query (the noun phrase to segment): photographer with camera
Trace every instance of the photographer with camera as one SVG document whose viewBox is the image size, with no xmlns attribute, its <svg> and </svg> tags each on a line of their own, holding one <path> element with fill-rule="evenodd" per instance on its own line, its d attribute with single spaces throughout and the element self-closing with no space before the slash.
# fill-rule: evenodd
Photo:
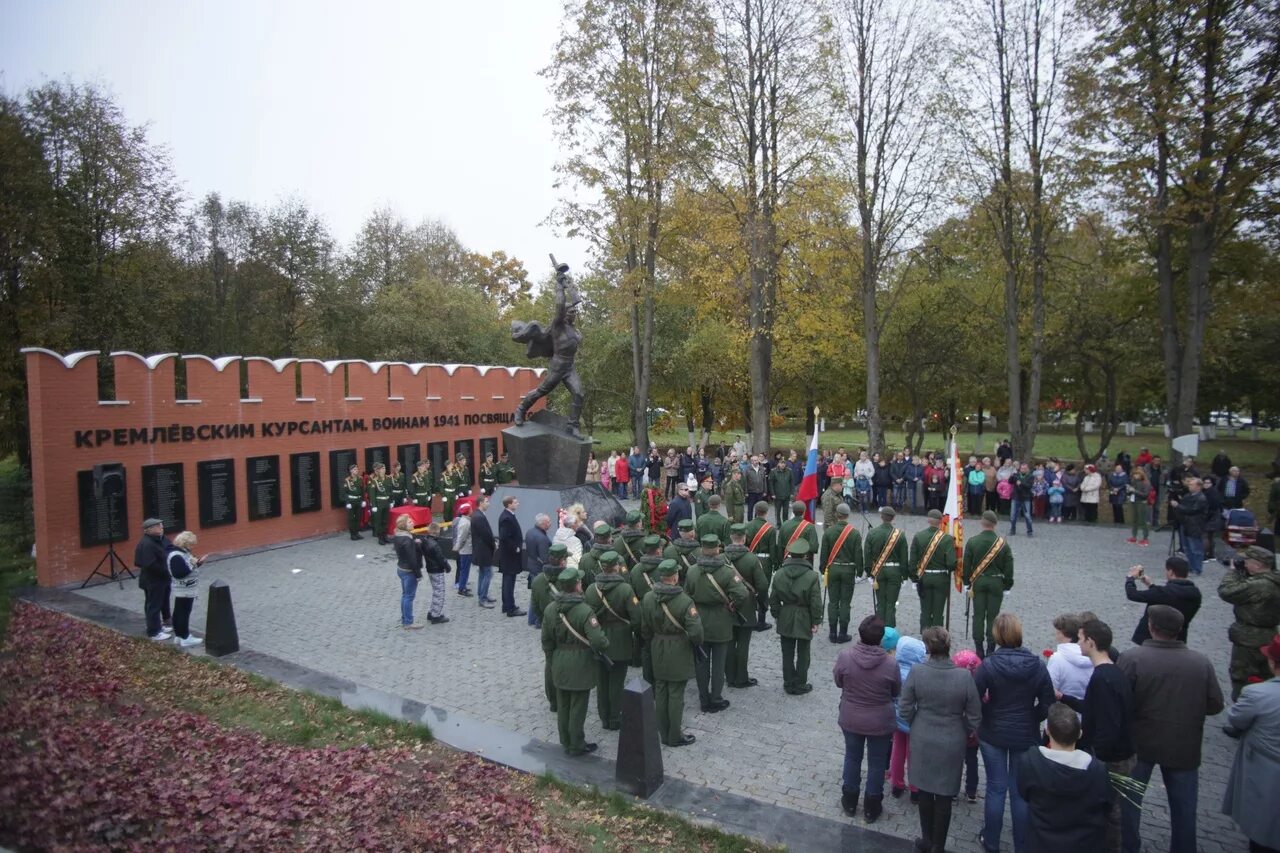
<svg viewBox="0 0 1280 853">
<path fill-rule="evenodd" d="M 1235 620 L 1227 632 L 1232 645 L 1229 673 L 1232 683 L 1232 698 L 1236 700 L 1252 676 L 1264 680 L 1270 677 L 1270 670 L 1260 650 L 1275 635 L 1280 624 L 1280 574 L 1275 569 L 1275 561 L 1272 552 L 1260 546 L 1249 546 L 1235 559 L 1233 570 L 1226 573 L 1219 586 L 1218 593 L 1221 599 L 1233 605 Z"/>
<path fill-rule="evenodd" d="M 1198 576 L 1202 574 L 1205 551 L 1205 535 L 1209 525 L 1211 511 L 1208 499 L 1203 493 L 1201 480 L 1197 477 L 1187 477 L 1181 482 L 1187 491 L 1177 500 L 1171 500 L 1170 505 L 1176 512 L 1176 518 L 1182 542 L 1182 550 L 1186 557 L 1192 575 Z"/>
<path fill-rule="evenodd" d="M 1143 603 L 1147 605 L 1166 605 L 1176 609 L 1185 617 L 1177 639 L 1185 643 L 1190 623 L 1200 608 L 1202 601 L 1202 593 L 1188 577 L 1189 567 L 1187 560 L 1177 555 L 1168 557 L 1165 564 L 1166 585 L 1155 584 L 1146 574 L 1143 567 L 1139 565 L 1131 567 L 1124 582 L 1127 600 Z M 1151 637 L 1148 626 L 1148 613 L 1145 611 L 1132 636 L 1132 642 L 1139 647 Z M 1144 585 L 1145 589 L 1138 590 L 1139 581 Z"/>
</svg>

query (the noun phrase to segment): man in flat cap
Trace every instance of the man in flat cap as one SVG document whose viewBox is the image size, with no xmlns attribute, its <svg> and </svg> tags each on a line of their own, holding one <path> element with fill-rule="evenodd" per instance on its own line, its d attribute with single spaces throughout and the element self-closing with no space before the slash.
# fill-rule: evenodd
<svg viewBox="0 0 1280 853">
<path fill-rule="evenodd" d="M 530 614 L 537 614 L 538 620 L 536 624 L 540 627 L 544 625 L 546 611 L 556 596 L 556 580 L 565 567 L 568 554 L 567 546 L 563 543 L 554 543 L 548 548 L 547 560 L 538 576 L 533 579 L 531 587 Z M 551 662 L 551 654 L 546 654 L 544 671 L 544 686 L 551 712 L 557 712 L 557 696 L 552 679 Z"/>
<path fill-rule="evenodd" d="M 592 528 L 593 539 L 590 549 L 586 550 L 579 559 L 578 570 L 583 573 L 583 579 L 584 589 L 592 584 L 600 570 L 599 565 L 600 557 L 606 552 L 615 550 L 613 543 L 614 530 L 606 521 L 596 521 Z"/>
<path fill-rule="evenodd" d="M 650 651 L 652 672 L 646 676 L 654 686 L 656 713 L 660 738 L 665 745 L 675 747 L 692 744 L 696 738 L 684 733 L 682 727 L 685 688 L 689 679 L 695 676 L 694 647 L 702 644 L 704 638 L 700 615 L 692 599 L 678 583 L 679 567 L 675 560 L 662 560 L 655 570 L 659 581 L 644 597 L 641 604 L 640 625 L 645 648 Z"/>
<path fill-rule="evenodd" d="M 746 525 L 733 523 L 730 528 L 730 543 L 725 549 L 724 556 L 740 577 L 756 609 L 767 608 L 768 602 L 769 580 L 759 559 L 746 545 Z M 744 620 L 733 625 L 733 637 L 726 661 L 726 682 L 730 687 L 743 688 L 754 686 L 759 682 L 748 675 L 748 662 L 751 636 L 757 629 L 756 614 L 749 609 L 743 613 Z"/>
<path fill-rule="evenodd" d="M 167 566 L 167 556 L 173 546 L 164 535 L 163 520 L 156 518 L 146 518 L 143 523 L 143 535 L 135 547 L 134 564 L 139 586 L 144 591 L 144 613 L 148 638 L 158 641 L 169 640 L 173 635 L 164 627 L 171 617 L 169 600 L 171 579 Z"/>
<path fill-rule="evenodd" d="M 927 527 L 915 535 L 911 543 L 909 575 L 919 588 L 921 603 L 920 630 L 944 624 L 945 612 L 957 556 L 953 537 L 942 527 L 942 513 L 935 509 L 927 513 Z"/>
<path fill-rule="evenodd" d="M 1237 566 L 1225 574 L 1219 586 L 1218 593 L 1221 599 L 1233 605 L 1235 619 L 1228 632 L 1232 647 L 1229 672 L 1232 684 L 1232 699 L 1238 699 L 1240 692 L 1253 676 L 1265 680 L 1270 678 L 1270 670 L 1259 648 L 1271 640 L 1280 625 L 1280 573 L 1276 572 L 1273 552 L 1255 545 L 1244 549 Z"/>
<path fill-rule="evenodd" d="M 810 642 L 823 620 L 821 582 L 818 574 L 812 570 L 811 546 L 807 538 L 801 537 L 791 544 L 789 554 L 773 577 L 770 595 L 770 610 L 775 620 L 782 647 L 784 690 L 788 695 L 800 695 L 812 691 L 812 686 L 807 680 L 810 657 Z"/>
<path fill-rule="evenodd" d="M 687 576 L 688 571 L 692 566 L 698 555 L 699 543 L 696 533 L 694 520 L 690 519 L 682 519 L 677 526 L 677 537 L 666 548 L 663 555 L 665 559 L 672 559 L 676 561 L 680 569 L 681 584 Z"/>
<path fill-rule="evenodd" d="M 963 579 L 967 593 L 972 600 L 973 610 L 972 634 L 978 656 L 983 658 L 994 650 L 995 644 L 992 629 L 1005 595 L 1012 588 L 1014 580 L 1014 562 L 1012 553 L 1005 540 L 994 533 L 999 517 L 989 509 L 981 515 L 981 531 L 965 543 L 963 561 L 964 566 Z"/>
<path fill-rule="evenodd" d="M 622 693 L 628 668 L 637 649 L 639 634 L 639 600 L 623 572 L 623 560 L 617 552 L 609 550 L 599 557 L 599 571 L 593 583 L 584 591 L 584 599 L 593 612 L 609 640 L 607 655 L 612 663 L 597 660 L 598 672 L 597 708 L 603 728 L 607 730 L 620 730 Z"/>
<path fill-rule="evenodd" d="M 708 500 L 708 510 L 697 517 L 695 524 L 696 535 L 699 539 L 708 534 L 715 535 L 721 542 L 722 546 L 728 545 L 730 522 L 721 511 L 721 496 L 712 494 Z"/>
<path fill-rule="evenodd" d="M 828 612 L 829 642 L 834 643 L 847 643 L 852 639 L 848 631 L 852 598 L 857 577 L 864 573 L 864 557 L 861 537 L 849 519 L 851 508 L 841 501 L 834 506 L 832 514 L 826 522 L 822 540 L 822 550 L 819 560 L 823 581 L 828 591 Z"/>
<path fill-rule="evenodd" d="M 684 583 L 685 590 L 697 605 L 702 619 L 705 655 L 696 660 L 696 677 L 702 712 L 714 713 L 723 710 L 731 704 L 722 697 L 727 653 L 733 638 L 733 626 L 750 624 L 746 614 L 753 613 L 754 604 L 741 578 L 720 552 L 720 542 L 717 536 L 709 534 L 700 539 L 700 553 L 686 575 Z"/>
<path fill-rule="evenodd" d="M 906 539 L 901 530 L 894 526 L 896 511 L 890 506 L 882 506 L 879 511 L 882 523 L 868 532 L 865 542 L 864 564 L 866 573 L 872 580 L 877 614 L 885 621 L 886 626 L 896 628 L 896 608 L 902 584 L 906 578 L 909 559 L 909 551 Z"/>
<path fill-rule="evenodd" d="M 583 597 L 580 571 L 566 567 L 557 577 L 558 598 L 548 607 L 544 617 L 541 639 L 543 650 L 551 659 L 552 680 L 556 691 L 557 718 L 560 743 L 568 754 L 575 756 L 595 751 L 597 744 L 586 742 L 584 728 L 591 689 L 597 686 L 597 667 L 596 654 L 607 651 L 610 643 L 598 620 Z"/>
</svg>

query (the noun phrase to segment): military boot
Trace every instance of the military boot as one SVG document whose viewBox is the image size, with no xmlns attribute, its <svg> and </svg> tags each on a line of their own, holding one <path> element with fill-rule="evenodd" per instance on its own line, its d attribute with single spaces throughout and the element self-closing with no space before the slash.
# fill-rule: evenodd
<svg viewBox="0 0 1280 853">
<path fill-rule="evenodd" d="M 837 632 L 837 627 L 836 623 L 832 622 L 829 628 L 829 642 L 833 644 L 840 642 Z"/>
<path fill-rule="evenodd" d="M 838 642 L 845 643 L 851 642 L 852 638 L 848 631 L 848 621 L 845 622 L 841 622 L 839 626 Z"/>
</svg>

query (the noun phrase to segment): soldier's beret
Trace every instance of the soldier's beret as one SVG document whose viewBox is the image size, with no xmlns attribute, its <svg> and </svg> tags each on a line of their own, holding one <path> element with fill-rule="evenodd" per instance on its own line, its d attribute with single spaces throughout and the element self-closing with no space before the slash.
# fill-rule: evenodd
<svg viewBox="0 0 1280 853">
<path fill-rule="evenodd" d="M 730 525 L 730 533 L 733 535 L 739 535 L 746 536 L 746 525 L 741 523 L 735 523 Z"/>
<path fill-rule="evenodd" d="M 754 507 L 755 512 L 759 514 L 762 512 L 767 512 L 769 508 L 768 502 L 761 500 L 756 503 Z"/>
<path fill-rule="evenodd" d="M 942 520 L 942 514 L 939 510 L 935 509 L 928 510 L 927 516 L 929 519 L 938 520 Z"/>
<path fill-rule="evenodd" d="M 683 519 L 678 522 L 677 527 L 681 530 L 690 530 L 694 529 L 694 523 L 692 519 Z"/>
<path fill-rule="evenodd" d="M 1274 554 L 1263 546 L 1254 545 L 1244 549 L 1242 556 L 1246 559 L 1253 559 L 1268 565 L 1272 564 L 1274 560 Z"/>
<path fill-rule="evenodd" d="M 699 540 L 702 547 L 707 548 L 718 548 L 721 543 L 719 537 L 714 534 L 705 534 Z"/>
<path fill-rule="evenodd" d="M 846 517 L 850 515 L 851 509 L 848 504 L 842 502 L 836 506 L 836 512 L 838 515 Z"/>
<path fill-rule="evenodd" d="M 601 520 L 596 522 L 593 528 L 594 533 L 598 537 L 609 536 L 614 532 L 612 527 L 605 521 Z"/>
<path fill-rule="evenodd" d="M 601 554 L 599 558 L 599 563 L 603 565 L 617 565 L 621 560 L 620 555 L 615 551 L 610 550 Z"/>
<path fill-rule="evenodd" d="M 983 521 L 993 524 L 999 524 L 999 518 L 995 512 L 990 510 L 983 511 L 982 518 Z"/>
<path fill-rule="evenodd" d="M 635 524 L 641 522 L 641 515 L 637 510 L 632 510 L 627 513 L 625 517 L 625 524 Z"/>
<path fill-rule="evenodd" d="M 807 539 L 802 537 L 797 539 L 788 546 L 787 553 L 794 556 L 803 556 L 811 554 L 811 545 Z"/>
<path fill-rule="evenodd" d="M 581 573 L 576 568 L 565 568 L 557 577 L 558 583 L 566 584 L 575 582 L 581 577 Z"/>
<path fill-rule="evenodd" d="M 568 549 L 566 545 L 562 543 L 553 543 L 548 550 L 548 555 L 552 557 L 566 557 L 568 554 Z"/>
<path fill-rule="evenodd" d="M 650 549 L 661 546 L 662 542 L 661 537 L 655 534 L 649 534 L 642 541 L 642 546 L 646 549 Z"/>
<path fill-rule="evenodd" d="M 664 578 L 678 575 L 679 565 L 676 560 L 667 559 L 659 563 L 657 570 L 659 576 Z"/>
<path fill-rule="evenodd" d="M 896 517 L 896 512 L 892 506 L 884 506 L 879 509 L 879 513 L 882 518 L 891 519 Z"/>
</svg>

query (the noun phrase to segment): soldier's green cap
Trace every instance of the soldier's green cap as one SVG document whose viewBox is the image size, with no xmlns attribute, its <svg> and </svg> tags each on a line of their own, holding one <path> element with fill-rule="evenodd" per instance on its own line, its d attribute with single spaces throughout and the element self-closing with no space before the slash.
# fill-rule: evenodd
<svg viewBox="0 0 1280 853">
<path fill-rule="evenodd" d="M 568 549 L 566 545 L 562 543 L 554 543 L 548 547 L 548 555 L 552 557 L 564 557 L 568 555 Z"/>
<path fill-rule="evenodd" d="M 1252 559 L 1263 563 L 1270 566 L 1274 560 L 1274 554 L 1266 548 L 1261 546 L 1254 545 L 1244 549 L 1242 556 L 1246 559 Z"/>
<path fill-rule="evenodd" d="M 756 503 L 754 507 L 756 514 L 760 514 L 763 512 L 767 512 L 769 508 L 768 502 L 761 500 Z"/>
<path fill-rule="evenodd" d="M 803 556 L 811 554 L 811 545 L 807 539 L 802 537 L 797 539 L 788 546 L 787 553 L 792 556 Z"/>
<path fill-rule="evenodd" d="M 615 551 L 609 550 L 601 554 L 599 558 L 599 563 L 602 565 L 617 565 L 621 560 L 620 555 Z"/>
<path fill-rule="evenodd" d="M 642 546 L 646 549 L 650 549 L 662 546 L 662 541 L 661 537 L 655 534 L 649 534 L 642 541 Z"/>
<path fill-rule="evenodd" d="M 660 562 L 657 568 L 658 576 L 664 578 L 677 576 L 679 571 L 679 563 L 675 560 L 668 559 Z"/>
<path fill-rule="evenodd" d="M 593 528 L 593 531 L 597 537 L 609 536 L 614 532 L 612 527 L 605 521 L 601 520 L 596 522 Z"/>
<path fill-rule="evenodd" d="M 837 515 L 844 517 L 850 516 L 851 510 L 848 504 L 842 502 L 836 506 L 836 511 Z"/>
<path fill-rule="evenodd" d="M 694 523 L 692 519 L 683 519 L 678 522 L 677 527 L 681 530 L 690 530 L 694 529 Z"/>
<path fill-rule="evenodd" d="M 982 517 L 982 521 L 995 525 L 999 523 L 999 518 L 997 514 L 991 510 L 983 511 Z"/>
<path fill-rule="evenodd" d="M 939 510 L 935 509 L 928 510 L 927 516 L 929 519 L 936 520 L 942 520 L 942 514 Z"/>
<path fill-rule="evenodd" d="M 641 522 L 641 515 L 637 510 L 632 510 L 627 513 L 625 517 L 625 524 L 635 524 Z"/>
<path fill-rule="evenodd" d="M 746 525 L 741 523 L 735 523 L 730 525 L 730 533 L 733 535 L 739 535 L 746 536 Z"/>
<path fill-rule="evenodd" d="M 567 584 L 575 582 L 583 575 L 576 568 L 565 568 L 557 577 L 557 583 Z"/>
<path fill-rule="evenodd" d="M 892 506 L 884 506 L 879 508 L 879 513 L 882 518 L 891 519 L 896 517 L 896 512 Z"/>
<path fill-rule="evenodd" d="M 707 534 L 700 537 L 700 543 L 703 548 L 718 548 L 721 543 L 719 537 L 714 534 Z"/>
</svg>

